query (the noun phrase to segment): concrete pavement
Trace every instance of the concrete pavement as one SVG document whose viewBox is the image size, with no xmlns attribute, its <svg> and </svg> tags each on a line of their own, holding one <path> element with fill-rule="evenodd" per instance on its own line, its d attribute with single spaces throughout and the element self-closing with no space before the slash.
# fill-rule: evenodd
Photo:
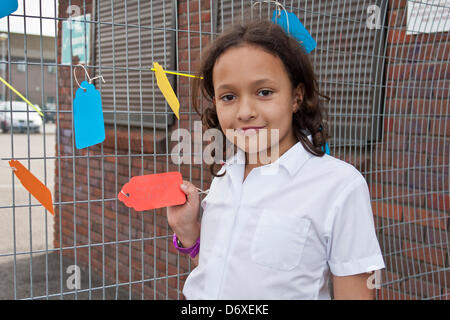
<svg viewBox="0 0 450 320">
<path fill-rule="evenodd" d="M 13 158 L 18 160 L 49 188 L 55 198 L 54 192 L 55 146 L 55 124 L 45 124 L 45 134 L 7 133 L 0 133 L 0 199 L 0 299 L 25 299 L 42 297 L 38 299 L 128 299 L 128 286 L 119 289 L 113 288 L 76 293 L 63 294 L 74 290 L 68 288 L 67 281 L 73 273 L 67 273 L 67 268 L 74 262 L 66 258 L 60 259 L 58 252 L 46 251 L 53 248 L 53 218 L 27 191 L 15 177 L 6 159 Z M 89 271 L 81 269 L 81 290 L 103 287 L 103 278 L 91 273 L 91 279 L 89 284 Z M 38 205 L 30 207 L 30 203 Z M 112 285 L 110 282 L 104 285 Z"/>
<path fill-rule="evenodd" d="M 129 299 L 128 290 L 128 286 L 118 287 L 107 287 L 114 285 L 101 277 L 95 274 L 91 274 L 90 280 L 88 270 L 80 269 L 81 286 L 76 291 L 73 286 L 73 272 L 67 273 L 69 266 L 73 264 L 72 260 L 65 258 L 60 259 L 60 256 L 56 251 L 48 254 L 44 253 L 16 257 L 16 261 L 11 257 L 2 260 L 0 264 L 0 300 L 24 299 L 55 300 L 75 300 L 73 299 L 84 300 L 88 299 L 97 300 L 105 299 L 108 300 L 116 299 L 121 300 L 125 300 Z M 132 299 L 140 299 L 133 296 Z"/>
</svg>

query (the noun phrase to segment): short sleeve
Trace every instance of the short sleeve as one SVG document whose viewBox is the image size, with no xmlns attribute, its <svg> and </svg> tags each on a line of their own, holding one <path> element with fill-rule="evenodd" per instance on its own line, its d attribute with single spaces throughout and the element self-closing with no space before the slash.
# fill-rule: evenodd
<svg viewBox="0 0 450 320">
<path fill-rule="evenodd" d="M 326 224 L 329 232 L 327 242 L 327 258 L 330 270 L 334 276 L 345 276 L 368 272 L 385 268 L 384 262 L 375 230 L 372 208 L 371 207 L 370 194 L 364 177 L 360 175 L 347 186 L 341 193 L 333 207 L 334 209 Z"/>
</svg>

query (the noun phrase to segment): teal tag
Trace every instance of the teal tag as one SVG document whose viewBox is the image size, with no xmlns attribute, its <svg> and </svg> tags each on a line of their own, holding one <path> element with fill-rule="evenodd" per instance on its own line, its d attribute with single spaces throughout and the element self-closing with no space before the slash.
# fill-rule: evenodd
<svg viewBox="0 0 450 320">
<path fill-rule="evenodd" d="M 330 155 L 330 150 L 327 142 L 326 141 L 325 150 L 324 149 L 323 145 L 322 148 L 322 150 L 325 151 L 325 153 L 329 155 Z"/>
<path fill-rule="evenodd" d="M 274 10 L 271 21 L 275 24 L 277 24 L 283 28 L 285 32 L 289 34 L 299 41 L 307 53 L 309 53 L 316 48 L 317 44 L 316 42 L 294 13 L 282 10 L 278 11 L 280 14 L 280 16 L 277 15 L 277 10 Z"/>
<path fill-rule="evenodd" d="M 86 80 L 80 84 L 81 88 L 77 89 L 73 105 L 74 126 L 76 149 L 82 149 L 103 142 L 105 139 L 105 131 L 101 97 L 100 93 L 93 84 L 89 84 Z"/>
<path fill-rule="evenodd" d="M 14 12 L 18 9 L 18 0 L 2 0 L 2 4 L 0 6 L 0 18 L 6 17 Z"/>
</svg>

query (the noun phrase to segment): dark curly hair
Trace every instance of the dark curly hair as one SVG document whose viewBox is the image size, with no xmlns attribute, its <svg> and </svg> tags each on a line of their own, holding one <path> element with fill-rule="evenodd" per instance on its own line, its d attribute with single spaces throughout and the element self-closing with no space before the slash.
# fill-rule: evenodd
<svg viewBox="0 0 450 320">
<path fill-rule="evenodd" d="M 279 26 L 268 21 L 258 20 L 243 25 L 239 24 L 234 26 L 228 31 L 222 34 L 212 42 L 203 54 L 200 68 L 197 75 L 203 79 L 195 78 L 192 88 L 192 103 L 196 111 L 201 117 L 202 122 L 206 129 L 215 128 L 220 130 L 225 138 L 220 126 L 214 102 L 213 69 L 218 58 L 227 50 L 233 47 L 248 44 L 259 47 L 268 52 L 280 58 L 284 65 L 294 89 L 303 83 L 304 88 L 304 95 L 298 109 L 293 115 L 292 124 L 296 138 L 300 141 L 307 151 L 316 156 L 323 156 L 325 143 L 329 138 L 327 120 L 327 113 L 319 96 L 323 97 L 328 102 L 330 98 L 320 93 L 312 65 L 306 52 L 297 40 L 289 35 Z M 209 102 L 202 112 L 199 110 L 201 95 Z M 224 176 L 214 172 L 215 163 L 210 166 L 210 171 L 213 176 Z M 226 144 L 224 144 L 222 160 L 226 158 Z M 308 130 L 312 137 L 312 144 L 307 137 Z"/>
</svg>

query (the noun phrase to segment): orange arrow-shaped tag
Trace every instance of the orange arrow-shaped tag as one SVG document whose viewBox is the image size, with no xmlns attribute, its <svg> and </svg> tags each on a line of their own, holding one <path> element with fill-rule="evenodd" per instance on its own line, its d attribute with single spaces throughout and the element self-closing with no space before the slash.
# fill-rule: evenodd
<svg viewBox="0 0 450 320">
<path fill-rule="evenodd" d="M 10 166 L 14 171 L 14 173 L 28 192 L 29 192 L 54 216 L 54 210 L 53 206 L 52 197 L 50 190 L 17 160 L 12 160 L 8 162 Z"/>
<path fill-rule="evenodd" d="M 166 173 L 145 175 L 132 177 L 129 182 L 124 185 L 121 191 L 118 195 L 118 199 L 124 203 L 127 207 L 131 207 L 138 211 L 142 211 L 177 205 L 182 204 L 186 202 L 186 197 L 183 191 L 181 191 L 180 186 L 182 183 L 182 176 L 180 172 L 168 172 Z"/>
</svg>

